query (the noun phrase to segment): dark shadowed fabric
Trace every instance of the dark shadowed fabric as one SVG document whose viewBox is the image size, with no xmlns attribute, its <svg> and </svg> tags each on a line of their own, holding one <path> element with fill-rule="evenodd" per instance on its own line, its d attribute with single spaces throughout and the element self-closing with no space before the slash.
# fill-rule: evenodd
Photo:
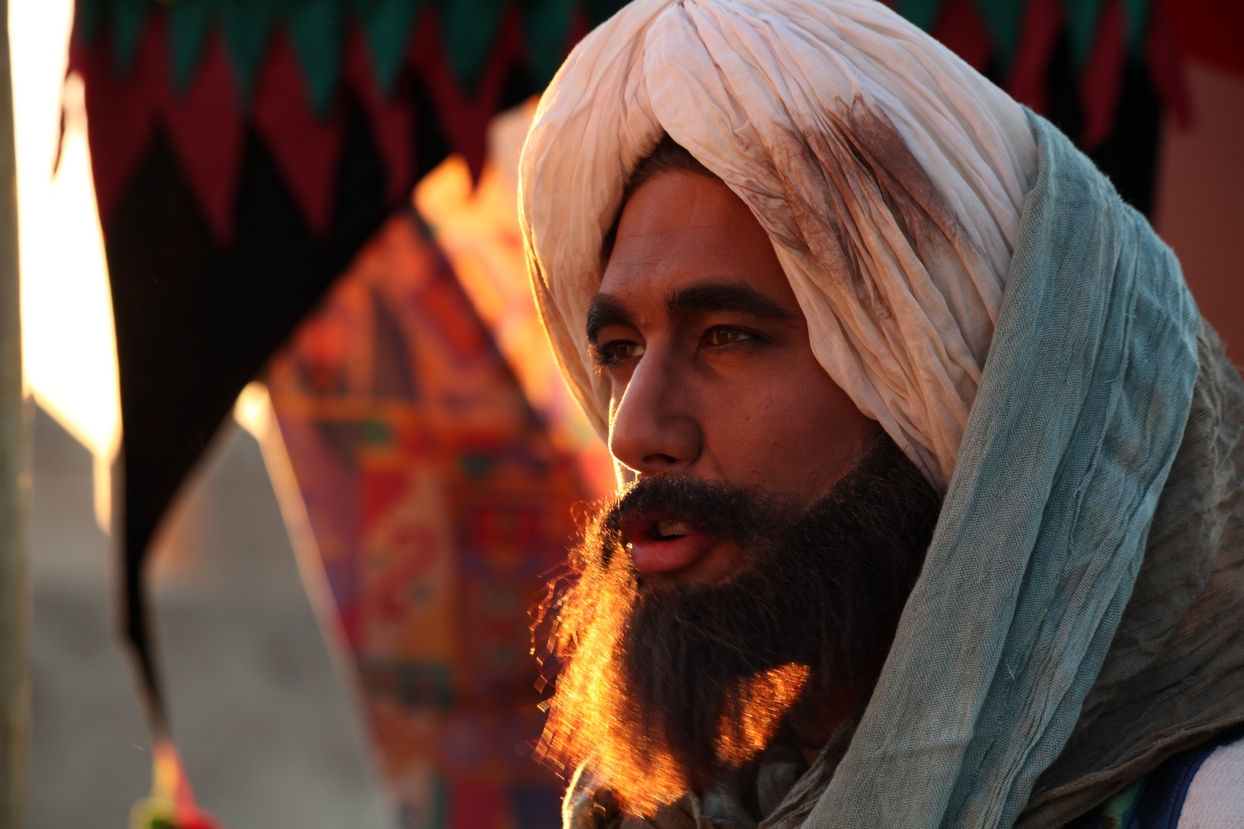
<svg viewBox="0 0 1244 829">
<path fill-rule="evenodd" d="M 1244 720 L 1244 386 L 1213 331 L 1203 325 L 1197 341 L 1201 367 L 1184 436 L 1154 518 L 1144 563 L 1105 662 L 1065 751 L 1038 780 L 1032 799 L 1017 825 L 1026 829 L 1059 824 L 1097 804 L 1170 756 Z"/>
<path fill-rule="evenodd" d="M 116 336 L 124 446 L 122 450 L 124 515 L 116 522 L 123 532 L 125 633 L 138 654 L 142 685 L 157 731 L 165 729 L 141 583 L 150 543 L 174 494 L 245 386 L 389 211 L 382 167 L 362 115 L 351 107 L 334 218 L 329 232 L 319 239 L 308 230 L 269 153 L 255 134 L 248 135 L 239 194 L 237 237 L 232 247 L 218 248 L 165 139 L 158 138 L 104 229 Z"/>
</svg>

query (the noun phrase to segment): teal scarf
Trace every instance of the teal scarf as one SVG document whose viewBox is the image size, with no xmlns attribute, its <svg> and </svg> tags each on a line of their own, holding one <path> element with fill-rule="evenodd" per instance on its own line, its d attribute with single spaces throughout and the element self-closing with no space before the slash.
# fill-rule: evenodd
<svg viewBox="0 0 1244 829">
<path fill-rule="evenodd" d="M 1005 827 L 1013 825 L 1040 775 L 1064 749 L 1105 658 L 1136 580 L 1157 502 L 1182 437 L 1198 370 L 1196 343 L 1199 317 L 1172 253 L 1082 154 L 1050 124 L 1032 115 L 1040 157 L 1039 174 L 1027 198 L 996 331 L 935 536 L 875 693 L 842 762 L 805 825 L 820 827 Z"/>
</svg>

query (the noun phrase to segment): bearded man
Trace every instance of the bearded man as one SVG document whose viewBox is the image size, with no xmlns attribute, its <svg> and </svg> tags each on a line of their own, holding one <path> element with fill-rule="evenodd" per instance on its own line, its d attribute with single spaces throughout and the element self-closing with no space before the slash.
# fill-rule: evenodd
<svg viewBox="0 0 1244 829">
<path fill-rule="evenodd" d="M 608 443 L 624 486 L 590 518 L 571 559 L 573 577 L 552 592 L 553 652 L 562 661 L 539 754 L 572 777 L 563 812 L 567 827 L 951 827 L 1183 825 L 1244 826 L 1244 627 L 1244 387 L 1192 303 L 1172 254 L 1067 139 L 911 25 L 871 0 L 637 0 L 579 44 L 542 99 L 521 158 L 521 216 L 537 302 L 566 380 Z"/>
</svg>

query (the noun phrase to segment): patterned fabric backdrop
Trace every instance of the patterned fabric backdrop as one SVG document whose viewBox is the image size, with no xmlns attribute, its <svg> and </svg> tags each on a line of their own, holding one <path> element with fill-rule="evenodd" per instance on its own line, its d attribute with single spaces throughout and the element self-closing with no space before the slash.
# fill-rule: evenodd
<svg viewBox="0 0 1244 829">
<path fill-rule="evenodd" d="M 530 759 L 528 744 L 540 730 L 535 662 L 530 656 L 529 610 L 539 598 L 544 578 L 562 560 L 572 531 L 571 506 L 585 496 L 574 459 L 555 448 L 448 265 L 417 216 L 407 211 L 387 222 L 269 366 L 267 379 L 274 409 L 329 585 L 340 632 L 352 655 L 370 733 L 405 827 L 459 829 L 535 829 L 556 825 L 560 782 Z"/>
<path fill-rule="evenodd" d="M 437 245 L 447 257 L 459 281 L 514 373 L 525 395 L 546 426 L 555 446 L 576 458 L 586 486 L 593 496 L 605 495 L 616 487 L 612 457 L 563 381 L 537 312 L 528 278 L 517 209 L 517 169 L 519 152 L 534 113 L 536 99 L 495 116 L 489 128 L 489 155 L 479 175 L 474 179 L 464 158 L 453 155 L 423 177 L 412 195 L 418 212 L 427 221 Z"/>
</svg>

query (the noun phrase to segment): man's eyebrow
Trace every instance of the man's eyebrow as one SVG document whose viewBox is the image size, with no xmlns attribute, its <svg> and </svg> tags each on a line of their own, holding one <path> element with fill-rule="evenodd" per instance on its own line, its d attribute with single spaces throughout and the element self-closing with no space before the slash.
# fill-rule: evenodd
<svg viewBox="0 0 1244 829">
<path fill-rule="evenodd" d="M 587 337 L 590 342 L 596 343 L 600 330 L 609 325 L 632 325 L 632 317 L 620 300 L 608 294 L 601 293 L 596 295 L 590 302 L 587 315 L 586 330 Z"/>
<path fill-rule="evenodd" d="M 672 319 L 686 318 L 695 314 L 710 312 L 736 312 L 748 314 L 754 317 L 780 320 L 793 319 L 796 315 L 768 297 L 746 284 L 727 282 L 712 282 L 686 287 L 673 292 L 666 299 L 667 312 Z"/>
</svg>

